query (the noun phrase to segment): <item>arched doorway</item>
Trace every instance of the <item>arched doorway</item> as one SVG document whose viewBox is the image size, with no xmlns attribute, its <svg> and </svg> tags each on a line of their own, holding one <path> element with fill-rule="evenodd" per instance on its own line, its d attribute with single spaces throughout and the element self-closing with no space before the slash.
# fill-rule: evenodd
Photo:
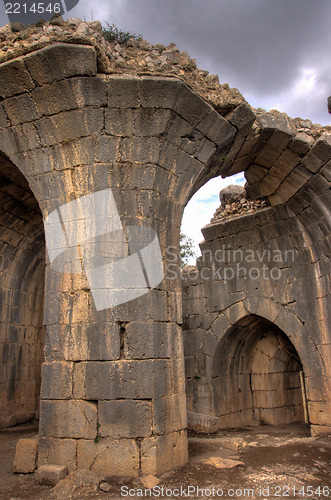
<svg viewBox="0 0 331 500">
<path fill-rule="evenodd" d="M 303 367 L 301 361 L 295 348 L 284 332 L 273 323 L 266 319 L 256 315 L 250 314 L 237 321 L 227 332 L 221 340 L 215 354 L 213 366 L 214 407 L 218 422 L 218 428 L 234 427 L 265 424 L 270 425 L 279 425 L 308 421 L 307 409 L 304 384 Z"/>
<path fill-rule="evenodd" d="M 0 284 L 0 309 L 1 313 L 0 346 L 1 367 L 0 374 L 1 393 L 0 400 L 0 427 L 5 427 L 29 421 L 38 415 L 41 374 L 45 333 L 43 323 L 44 282 L 45 264 L 44 260 L 45 248 L 43 224 L 40 208 L 25 178 L 4 154 L 0 153 Z"/>
</svg>

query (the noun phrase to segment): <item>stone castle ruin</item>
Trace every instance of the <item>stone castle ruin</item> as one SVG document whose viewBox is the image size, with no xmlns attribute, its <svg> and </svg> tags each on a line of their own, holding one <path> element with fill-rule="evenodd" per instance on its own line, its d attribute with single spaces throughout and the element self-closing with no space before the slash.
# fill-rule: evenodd
<svg viewBox="0 0 331 500">
<path fill-rule="evenodd" d="M 187 428 L 211 433 L 223 428 L 247 425 L 308 422 L 313 436 L 331 433 L 330 232 L 331 129 L 275 111 L 253 110 L 240 93 L 197 67 L 195 61 L 173 44 L 166 47 L 132 39 L 125 46 L 104 41 L 100 24 L 58 19 L 25 28 L 17 25 L 0 29 L 0 42 L 1 308 L 1 427 L 13 426 L 39 415 L 38 466 L 50 464 L 127 476 L 159 474 L 187 463 Z M 123 226 L 149 226 L 157 232 L 165 270 L 168 264 L 167 248 L 178 247 L 183 209 L 193 194 L 213 176 L 227 177 L 243 171 L 247 182 L 244 192 L 227 191 L 213 221 L 202 229 L 204 240 L 196 267 L 185 267 L 181 278 L 177 261 L 172 263 L 175 279 L 165 278 L 146 294 L 112 308 L 96 310 L 86 274 L 55 271 L 46 252 L 44 222 L 51 213 L 66 204 L 104 189 L 111 189 Z"/>
</svg>

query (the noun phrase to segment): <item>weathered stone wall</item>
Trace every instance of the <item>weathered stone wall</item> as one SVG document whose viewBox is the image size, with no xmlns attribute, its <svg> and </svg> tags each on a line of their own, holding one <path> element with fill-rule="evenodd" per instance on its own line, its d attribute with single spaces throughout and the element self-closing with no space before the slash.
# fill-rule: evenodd
<svg viewBox="0 0 331 500">
<path fill-rule="evenodd" d="M 245 169 L 250 180 L 247 191 L 251 197 L 267 196 L 271 204 L 281 207 L 267 209 L 269 223 L 263 217 L 252 229 L 245 225 L 241 236 L 247 245 L 260 245 L 259 239 L 280 227 L 293 231 L 301 246 L 308 245 L 313 259 L 319 259 L 321 279 L 313 263 L 309 269 L 309 279 L 315 289 L 299 305 L 315 297 L 324 297 L 322 258 L 310 241 L 324 219 L 320 234 L 325 237 L 325 178 L 328 174 L 330 139 L 327 128 L 301 120 L 291 120 L 283 114 L 252 110 L 240 94 L 198 70 L 190 58 L 173 46 L 156 48 L 143 40 L 123 47 L 103 41 L 98 23 L 68 23 L 58 20 L 56 26 L 29 27 L 17 40 L 9 28 L 2 30 L 0 77 L 0 150 L 8 159 L 12 172 L 17 167 L 28 183 L 44 220 L 60 206 L 110 187 L 124 228 L 132 225 L 153 227 L 158 236 L 164 265 L 167 261 L 169 246 L 177 248 L 183 209 L 190 197 L 211 177 L 226 175 Z M 42 377 L 40 416 L 39 464 L 51 463 L 121 475 L 158 474 L 186 463 L 187 454 L 184 363 L 181 326 L 183 318 L 179 279 L 165 279 L 147 294 L 124 304 L 103 310 L 96 310 L 86 274 L 62 273 L 53 268 L 46 256 L 44 323 L 47 329 Z M 208 308 L 202 314 L 207 344 L 216 346 L 214 335 L 207 324 L 212 316 L 220 331 L 226 308 L 233 304 L 241 312 L 244 298 L 246 311 L 272 320 L 288 335 L 300 357 L 306 376 L 319 384 L 327 375 L 320 356 L 329 338 L 313 334 L 300 321 L 301 310 L 283 318 L 278 309 L 276 322 L 272 305 L 269 317 L 266 311 L 276 298 L 289 310 L 298 306 L 290 301 L 292 280 L 288 289 L 263 287 L 264 315 L 254 301 L 259 294 L 249 295 L 240 279 L 221 290 L 213 280 L 201 287 L 191 286 L 188 294 L 202 293 Z M 43 265 L 40 257 L 38 270 L 28 284 L 35 299 L 36 318 L 40 315 Z M 39 248 L 27 224 L 26 247 L 17 240 L 18 253 L 29 247 L 33 256 L 42 254 L 43 233 L 38 225 Z M 319 409 L 324 407 L 310 381 L 310 409 L 316 413 L 314 424 L 322 426 Z M 305 184 L 320 196 L 306 208 L 306 197 L 292 198 Z M 206 247 L 222 240 L 213 226 L 205 229 Z M 223 225 L 233 236 L 239 230 L 237 222 Z M 194 301 L 188 300 L 186 316 L 193 318 Z M 27 251 L 23 267 L 34 262 Z M 197 343 L 192 355 L 200 359 L 200 347 Z M 274 246 L 285 244 L 280 237 L 271 241 Z M 209 384 L 201 374 L 201 388 Z M 39 333 L 40 322 L 31 323 Z M 308 258 L 303 247 L 300 259 Z M 188 389 L 191 395 L 195 389 L 193 383 Z M 23 325 L 30 326 L 29 319 L 25 318 Z M 30 298 L 21 296 L 25 305 Z M 13 324 L 21 324 L 18 315 Z M 256 177 L 256 166 L 262 169 Z M 319 310 L 318 321 L 324 321 Z M 4 337 L 11 331 L 7 325 Z"/>
<path fill-rule="evenodd" d="M 236 216 L 229 220 L 216 221 L 202 229 L 205 241 L 200 245 L 204 258 L 198 259 L 198 269 L 192 268 L 184 273 L 183 292 L 184 339 L 186 363 L 188 410 L 193 413 L 191 423 L 195 425 L 203 420 L 215 427 L 215 419 L 207 419 L 203 414 L 216 417 L 218 426 L 238 426 L 249 423 L 282 423 L 302 419 L 302 409 L 296 408 L 301 395 L 296 389 L 290 398 L 279 388 L 276 393 L 273 378 L 284 378 L 284 368 L 267 366 L 263 357 L 255 357 L 261 342 L 266 346 L 266 352 L 274 364 L 285 362 L 288 367 L 285 371 L 297 373 L 288 376 L 291 382 L 285 382 L 285 388 L 297 389 L 299 365 L 303 367 L 307 394 L 309 417 L 312 433 L 319 434 L 330 432 L 330 267 L 330 165 L 326 165 L 284 206 L 265 208 L 252 214 Z M 289 365 L 286 357 L 291 349 L 283 349 L 281 357 L 275 353 L 274 341 L 280 336 L 287 337 L 292 345 L 294 365 Z M 255 390 L 257 367 L 260 363 L 261 378 L 269 392 L 256 398 Z M 280 400 L 272 401 L 273 396 Z"/>
<path fill-rule="evenodd" d="M 179 80 L 165 78 L 108 76 L 97 74 L 96 55 L 93 47 L 57 44 L 2 65 L 0 78 L 3 83 L 0 147 L 26 177 L 45 217 L 59 206 L 85 195 L 111 187 L 123 226 L 145 224 L 156 229 L 164 258 L 169 245 L 177 247 L 182 212 L 196 180 L 207 171 L 215 151 L 228 149 L 237 130 Z M 39 463 L 63 463 L 71 469 L 91 467 L 96 470 L 110 470 L 116 475 L 157 474 L 186 463 L 187 456 L 184 366 L 181 333 L 181 304 L 179 281 L 165 280 L 146 295 L 123 305 L 100 311 L 95 310 L 86 275 L 59 273 L 46 261 L 45 309 L 44 320 L 47 332 L 42 378 L 40 426 Z M 115 425 L 116 415 L 121 415 L 120 424 Z M 193 149 L 188 137 L 195 137 Z"/>
<path fill-rule="evenodd" d="M 0 156 L 0 197 L 1 201 L 0 218 L 0 244 L 1 248 L 0 269 L 1 276 L 0 303 L 1 316 L 0 345 L 1 360 L 0 369 L 0 427 L 4 427 L 32 419 L 39 412 L 39 398 L 44 339 L 43 314 L 44 286 L 44 252 L 45 248 L 42 219 L 39 208 L 23 176 L 5 157 Z"/>
</svg>

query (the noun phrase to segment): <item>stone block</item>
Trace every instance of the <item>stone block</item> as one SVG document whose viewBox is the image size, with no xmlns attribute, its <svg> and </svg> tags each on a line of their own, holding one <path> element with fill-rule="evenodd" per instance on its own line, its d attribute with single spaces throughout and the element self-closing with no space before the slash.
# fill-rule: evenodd
<svg viewBox="0 0 331 500">
<path fill-rule="evenodd" d="M 44 399 L 70 399 L 72 396 L 73 363 L 67 362 L 56 361 L 52 362 L 47 362 L 42 364 L 42 375 L 41 398 Z"/>
<path fill-rule="evenodd" d="M 308 405 L 309 420 L 312 425 L 326 426 L 330 426 L 330 402 L 312 402 L 310 401 Z"/>
<path fill-rule="evenodd" d="M 276 129 L 272 134 L 267 143 L 269 146 L 283 151 L 290 143 L 292 139 L 292 133 Z"/>
<path fill-rule="evenodd" d="M 219 344 L 219 340 L 212 332 L 208 331 L 205 335 L 202 344 L 201 348 L 201 352 L 209 356 L 213 357 Z"/>
<path fill-rule="evenodd" d="M 99 134 L 103 127 L 104 122 L 103 109 L 86 108 L 82 110 L 75 110 L 63 112 L 51 117 L 43 118 L 35 122 L 35 123 L 40 139 L 45 146 L 49 146 L 63 142 L 67 142 L 79 138 L 90 135 L 94 133 Z"/>
<path fill-rule="evenodd" d="M 86 77 L 79 77 L 66 80 L 57 81 L 50 84 L 35 88 L 31 93 L 32 98 L 36 104 L 38 109 L 41 114 L 48 115 L 56 114 L 63 111 L 67 111 L 78 107 L 91 106 L 105 106 L 107 102 L 106 91 L 107 90 L 104 75 L 99 75 L 94 78 Z"/>
<path fill-rule="evenodd" d="M 95 499 L 99 494 L 99 486 L 101 488 L 101 484 L 107 485 L 110 490 L 110 485 L 106 481 L 101 481 L 95 473 L 89 470 L 83 469 L 72 471 L 70 474 L 51 490 L 50 496 L 52 497 L 52 500 L 70 500 L 77 495 L 82 497 L 82 491 L 84 491 L 84 497 L 92 495 Z M 104 491 L 110 491 L 108 490 L 101 490 Z"/>
<path fill-rule="evenodd" d="M 49 465 L 44 465 L 38 468 L 38 469 L 35 473 L 35 478 L 36 482 L 42 485 L 54 486 L 57 484 L 68 475 L 68 471 L 67 467 L 59 465 L 55 465 L 47 464 Z"/>
<path fill-rule="evenodd" d="M 107 162 L 110 164 L 118 160 L 120 139 L 117 137 L 111 137 L 102 135 L 98 137 L 96 149 L 95 158 L 97 162 Z"/>
<path fill-rule="evenodd" d="M 176 78 L 148 77 L 141 77 L 141 105 L 146 108 L 160 108 L 173 109 L 178 95 L 182 92 L 185 85 L 183 82 Z"/>
<path fill-rule="evenodd" d="M 39 438 L 38 451 L 38 467 L 51 463 L 52 464 L 66 466 L 70 472 L 71 471 L 76 469 L 76 460 L 77 440 L 73 439 L 62 439 L 50 438 Z"/>
<path fill-rule="evenodd" d="M 94 439 L 97 434 L 97 405 L 91 402 L 75 400 L 42 400 L 40 407 L 41 416 L 40 425 L 40 437 L 71 438 Z"/>
<path fill-rule="evenodd" d="M 121 144 L 120 149 L 120 157 L 121 161 L 126 162 L 149 164 L 156 164 L 158 161 L 161 146 L 159 138 L 149 137 L 151 138 L 142 138 L 134 137 L 132 138 L 124 138 Z"/>
<path fill-rule="evenodd" d="M 272 145 L 271 144 L 270 146 L 268 142 L 267 143 L 257 156 L 254 161 L 257 165 L 270 169 L 276 161 L 280 156 L 282 152 L 280 149 Z"/>
<path fill-rule="evenodd" d="M 182 394 L 178 394 L 157 398 L 153 402 L 153 434 L 168 434 L 180 430 L 186 429 L 187 425 L 187 420 L 186 397 L 184 393 Z"/>
<path fill-rule="evenodd" d="M 201 162 L 205 164 L 209 161 L 210 161 L 216 150 L 216 146 L 210 141 L 206 139 L 205 138 L 202 142 L 201 140 L 201 145 L 198 150 L 195 154 L 194 156 Z"/>
<path fill-rule="evenodd" d="M 130 108 L 107 108 L 105 115 L 105 129 L 106 133 L 116 136 L 129 137 L 134 135 L 135 130 L 134 109 Z"/>
<path fill-rule="evenodd" d="M 178 96 L 175 103 L 174 110 L 183 118 L 194 126 L 198 126 L 209 113 L 212 109 L 210 105 L 209 105 L 200 97 L 186 86 L 187 85 L 182 84 L 181 91 Z"/>
<path fill-rule="evenodd" d="M 330 436 L 331 434 L 331 426 L 329 425 L 324 425 L 326 426 L 321 425 L 317 425 L 311 424 L 313 425 L 310 425 L 311 436 L 314 437 Z"/>
<path fill-rule="evenodd" d="M 202 329 L 199 330 L 190 330 L 186 332 L 183 333 L 184 347 L 185 357 L 190 356 L 194 356 L 199 352 L 205 331 Z"/>
<path fill-rule="evenodd" d="M 24 63 L 24 58 L 18 58 L 11 61 L 9 61 L 0 65 L 0 97 L 4 98 L 8 97 L 32 90 L 36 86 L 28 71 Z"/>
<path fill-rule="evenodd" d="M 39 85 L 47 84 L 59 80 L 75 76 L 96 76 L 97 70 L 95 48 L 84 45 L 70 45 L 63 43 L 56 43 L 27 55 L 24 59 L 26 66 L 34 81 Z"/>
<path fill-rule="evenodd" d="M 281 181 L 298 165 L 301 157 L 292 151 L 287 149 L 283 152 L 275 163 L 269 171 L 269 174 Z"/>
<path fill-rule="evenodd" d="M 177 355 L 178 351 L 177 347 L 178 327 L 174 324 L 155 322 L 151 323 L 135 322 L 129 322 L 125 329 L 124 354 L 126 359 L 170 358 Z"/>
<path fill-rule="evenodd" d="M 329 132 L 324 132 L 321 136 L 315 143 L 311 150 L 312 153 L 319 158 L 325 163 L 331 159 L 331 133 Z"/>
<path fill-rule="evenodd" d="M 160 475 L 176 467 L 185 465 L 187 462 L 187 450 L 186 431 L 180 431 L 177 433 L 173 433 L 161 436 L 148 438 L 144 439 L 141 444 L 141 471 L 143 475 Z M 182 439 L 177 442 L 179 433 L 183 435 Z"/>
<path fill-rule="evenodd" d="M 253 159 L 253 155 L 260 149 L 261 145 L 261 144 L 265 144 L 265 142 L 259 140 L 259 136 L 260 135 L 256 134 L 254 127 L 253 132 L 248 135 L 245 139 L 237 155 L 238 158 L 248 155 L 252 157 Z"/>
<path fill-rule="evenodd" d="M 150 399 L 168 394 L 171 390 L 170 368 L 169 361 L 165 360 L 122 360 L 119 362 L 96 362 L 92 361 L 88 362 L 82 362 L 75 365 L 74 374 L 74 394 L 76 398 L 91 400 L 120 399 Z"/>
<path fill-rule="evenodd" d="M 264 197 L 268 196 L 275 192 L 276 190 L 279 186 L 282 180 L 277 177 L 276 177 L 270 173 L 274 168 L 273 166 L 268 172 L 267 174 L 259 184 L 259 191 L 262 192 Z M 277 175 L 278 172 L 273 172 Z"/>
<path fill-rule="evenodd" d="M 158 109 L 141 108 L 133 110 L 134 130 L 134 135 L 140 137 L 159 136 L 165 133 L 168 127 L 169 122 L 175 115 L 168 109 Z"/>
<path fill-rule="evenodd" d="M 187 430 L 182 430 L 175 433 L 173 439 L 174 443 L 174 447 L 173 466 L 175 468 L 182 467 L 188 463 L 188 451 Z"/>
<path fill-rule="evenodd" d="M 331 160 L 323 166 L 320 172 L 327 180 L 331 182 Z"/>
<path fill-rule="evenodd" d="M 101 361 L 110 360 L 115 360 L 120 358 L 120 328 L 118 323 L 94 322 L 90 323 L 86 321 L 85 323 L 79 323 L 70 325 L 62 325 L 60 334 L 63 346 L 62 351 L 65 359 L 71 361 L 97 360 Z M 52 335 L 54 329 L 52 325 Z"/>
<path fill-rule="evenodd" d="M 247 156 L 243 156 L 234 160 L 231 166 L 227 172 L 227 176 L 235 175 L 236 174 L 244 171 L 249 167 L 251 160 L 250 156 L 248 154 Z"/>
<path fill-rule="evenodd" d="M 37 148 L 41 146 L 40 140 L 37 134 L 33 123 L 23 123 L 25 124 L 18 125 L 2 131 L 0 135 L 0 146 L 1 150 L 6 152 L 6 155 L 11 156 L 18 153 Z"/>
<path fill-rule="evenodd" d="M 97 74 L 94 78 L 82 76 L 80 77 L 70 79 L 70 81 L 75 99 L 79 107 L 90 106 L 102 107 L 107 105 L 107 75 Z"/>
<path fill-rule="evenodd" d="M 97 474 L 112 476 L 116 476 L 137 477 L 139 472 L 139 450 L 135 441 L 128 439 L 115 440 L 109 439 L 102 439 L 97 442 L 83 439 L 78 441 L 77 454 L 77 468 L 91 470 Z"/>
<path fill-rule="evenodd" d="M 323 165 L 326 162 L 314 154 L 313 149 L 311 149 L 305 156 L 301 161 L 302 166 L 306 168 L 309 172 L 316 173 L 320 170 Z"/>
<path fill-rule="evenodd" d="M 245 103 L 243 103 L 238 106 L 232 111 L 228 114 L 226 116 L 227 121 L 237 129 L 240 135 L 248 133 L 256 119 L 256 115 L 249 105 Z"/>
<path fill-rule="evenodd" d="M 140 79 L 136 77 L 118 76 L 114 76 L 110 75 L 108 81 L 108 108 L 137 108 L 140 104 Z"/>
<path fill-rule="evenodd" d="M 3 104 L 0 104 L 0 129 L 8 128 L 10 124 L 9 123 L 7 115 L 4 109 L 4 108 Z"/>
<path fill-rule="evenodd" d="M 13 472 L 18 473 L 30 473 L 34 472 L 37 464 L 38 444 L 38 438 L 25 438 L 23 439 L 19 439 L 17 443 L 16 448 L 15 456 L 13 466 Z"/>
<path fill-rule="evenodd" d="M 114 401 L 100 401 L 98 405 L 99 417 L 99 432 L 101 437 L 108 437 L 116 439 L 123 438 L 138 438 L 151 436 L 152 430 L 152 410 L 150 401 L 126 400 L 123 399 Z"/>
<path fill-rule="evenodd" d="M 303 132 L 298 132 L 295 136 L 292 143 L 290 144 L 289 148 L 299 155 L 303 155 L 307 154 L 309 150 L 314 143 L 314 138 L 311 136 Z"/>
<path fill-rule="evenodd" d="M 208 415 L 200 413 L 192 412 L 188 412 L 187 416 L 188 424 L 188 430 L 191 431 L 200 433 L 216 433 L 218 430 L 218 417 Z"/>
<path fill-rule="evenodd" d="M 199 130 L 209 139 L 219 146 L 223 147 L 231 143 L 236 133 L 236 129 L 224 118 L 218 113 L 214 110 L 211 110 L 209 114 L 205 117 L 198 127 Z"/>
<path fill-rule="evenodd" d="M 279 187 L 276 192 L 268 197 L 270 202 L 272 206 L 280 205 L 288 201 L 299 189 L 305 185 L 312 176 L 312 174 L 305 169 L 297 166 L 283 182 Z"/>
<path fill-rule="evenodd" d="M 289 117 L 284 113 L 278 113 L 267 112 L 257 115 L 257 122 L 261 128 L 261 132 L 260 133 L 262 138 L 267 140 L 272 134 L 275 129 L 279 130 L 289 135 L 293 135 L 294 129 L 290 124 Z"/>
<path fill-rule="evenodd" d="M 222 338 L 227 331 L 231 326 L 231 324 L 228 318 L 224 314 L 220 314 L 217 318 L 213 323 L 211 329 L 217 339 L 218 339 Z"/>
<path fill-rule="evenodd" d="M 23 94 L 16 97 L 12 97 L 5 100 L 4 101 L 3 105 L 9 119 L 13 125 L 22 124 L 20 123 L 29 122 L 38 119 L 40 115 L 39 111 L 31 98 L 28 94 Z"/>
</svg>

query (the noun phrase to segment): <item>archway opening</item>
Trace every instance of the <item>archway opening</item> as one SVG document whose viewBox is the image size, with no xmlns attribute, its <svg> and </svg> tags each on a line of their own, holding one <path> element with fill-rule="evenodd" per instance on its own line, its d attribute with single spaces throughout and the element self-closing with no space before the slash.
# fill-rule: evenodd
<svg viewBox="0 0 331 500">
<path fill-rule="evenodd" d="M 215 354 L 213 366 L 214 406 L 219 428 L 240 427 L 250 425 L 277 425 L 308 422 L 307 408 L 305 394 L 303 368 L 301 361 L 295 348 L 285 333 L 267 319 L 254 315 L 248 315 L 239 320 L 226 334 L 221 341 Z"/>
<path fill-rule="evenodd" d="M 27 181 L 21 172 L 4 154 L 0 153 L 0 274 L 1 278 L 0 291 L 0 323 L 0 357 L 1 361 L 0 380 L 1 387 L 0 406 L 0 427 L 6 427 L 29 421 L 38 416 L 39 401 L 45 330 L 43 324 L 44 278 L 45 270 L 45 245 L 42 215 L 37 201 L 33 194 Z"/>
</svg>

